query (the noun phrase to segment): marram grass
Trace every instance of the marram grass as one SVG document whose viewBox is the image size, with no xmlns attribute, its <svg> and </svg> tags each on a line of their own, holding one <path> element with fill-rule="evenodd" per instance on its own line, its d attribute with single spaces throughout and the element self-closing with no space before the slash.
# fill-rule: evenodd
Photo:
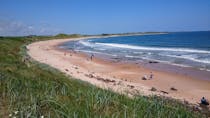
<svg viewBox="0 0 210 118">
<path fill-rule="evenodd" d="M 156 97 L 148 97 L 138 96 L 132 99 L 124 95 L 122 95 L 98 88 L 85 82 L 68 77 L 59 71 L 48 66 L 34 61 L 30 59 L 24 62 L 23 59 L 27 57 L 25 45 L 35 41 L 55 38 L 53 37 L 10 37 L 6 38 L 0 38 L 0 109 L 0 117 L 19 117 L 23 118 L 30 117 L 48 117 L 69 118 L 73 117 L 86 118 L 100 117 L 139 118 L 145 117 L 148 118 L 182 118 L 205 117 L 201 114 L 196 112 L 192 112 L 189 108 L 177 102 Z"/>
</svg>

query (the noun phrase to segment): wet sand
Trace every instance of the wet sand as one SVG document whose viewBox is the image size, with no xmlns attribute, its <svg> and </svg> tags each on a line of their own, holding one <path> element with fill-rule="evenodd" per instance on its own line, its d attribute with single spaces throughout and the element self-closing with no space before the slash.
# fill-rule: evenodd
<svg viewBox="0 0 210 118">
<path fill-rule="evenodd" d="M 108 89 L 124 94 L 128 94 L 130 96 L 141 94 L 142 95 L 159 95 L 169 97 L 183 101 L 188 101 L 189 103 L 196 104 L 200 102 L 200 98 L 204 96 L 210 101 L 210 81 L 205 79 L 201 79 L 198 77 L 190 76 L 190 71 L 186 68 L 180 68 L 183 73 L 187 72 L 187 74 L 178 73 L 173 70 L 169 70 L 162 68 L 165 66 L 161 66 L 161 69 L 156 69 L 159 67 L 154 64 L 145 62 L 147 66 L 146 66 L 141 63 L 129 63 L 125 61 L 118 61 L 95 57 L 91 61 L 90 55 L 82 53 L 69 50 L 59 49 L 58 45 L 71 40 L 80 40 L 85 38 L 75 38 L 73 39 L 63 39 L 44 41 L 36 42 L 31 44 L 27 46 L 28 50 L 28 54 L 35 60 L 49 65 L 77 79 L 83 80 L 88 82 L 101 88 Z M 145 80 L 141 80 L 144 75 L 150 76 L 150 72 L 154 73 L 153 79 Z M 151 91 L 151 87 L 156 89 L 156 91 Z"/>
</svg>

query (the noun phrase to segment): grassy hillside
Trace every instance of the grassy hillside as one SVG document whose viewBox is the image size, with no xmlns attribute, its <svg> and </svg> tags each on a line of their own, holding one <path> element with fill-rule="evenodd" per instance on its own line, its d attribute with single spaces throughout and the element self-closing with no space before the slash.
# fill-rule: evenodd
<svg viewBox="0 0 210 118">
<path fill-rule="evenodd" d="M 193 112 L 188 108 L 177 102 L 170 100 L 166 100 L 156 97 L 148 97 L 139 96 L 131 99 L 126 96 L 117 94 L 107 90 L 103 90 L 84 82 L 66 76 L 62 73 L 48 66 L 31 60 L 27 57 L 25 45 L 34 41 L 49 39 L 54 38 L 59 38 L 59 36 L 55 37 L 39 37 L 34 36 L 30 37 L 0 38 L 0 117 L 7 117 L 10 115 L 18 117 L 39 117 L 43 116 L 56 117 L 122 117 L 149 117 L 147 118 L 165 117 L 174 118 L 172 117 L 183 118 L 201 117 L 200 113 Z"/>
</svg>

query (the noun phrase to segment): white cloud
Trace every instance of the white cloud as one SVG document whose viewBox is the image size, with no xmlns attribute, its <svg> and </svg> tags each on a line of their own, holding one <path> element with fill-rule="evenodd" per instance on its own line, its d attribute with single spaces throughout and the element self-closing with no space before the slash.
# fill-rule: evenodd
<svg viewBox="0 0 210 118">
<path fill-rule="evenodd" d="M 0 18 L 0 36 L 18 36 L 35 35 L 53 35 L 59 33 L 60 33 L 61 30 L 58 29 L 53 27 L 49 24 L 43 23 L 41 23 L 37 25 L 28 25 L 22 22 L 14 20 L 4 18 Z"/>
<path fill-rule="evenodd" d="M 33 26 L 28 26 L 28 29 L 33 29 Z"/>
</svg>

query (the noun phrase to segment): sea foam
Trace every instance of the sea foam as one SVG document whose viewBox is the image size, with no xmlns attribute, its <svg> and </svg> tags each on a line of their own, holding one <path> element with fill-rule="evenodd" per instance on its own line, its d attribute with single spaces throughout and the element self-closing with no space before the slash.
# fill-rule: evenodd
<svg viewBox="0 0 210 118">
<path fill-rule="evenodd" d="M 210 51 L 202 50 L 191 49 L 185 48 L 168 48 L 156 47 L 152 47 L 138 46 L 130 45 L 122 44 L 106 43 L 95 43 L 96 45 L 107 46 L 119 48 L 125 48 L 129 49 L 142 50 L 157 51 L 169 51 L 180 52 L 184 52 L 199 53 L 205 53 L 210 54 Z"/>
</svg>

